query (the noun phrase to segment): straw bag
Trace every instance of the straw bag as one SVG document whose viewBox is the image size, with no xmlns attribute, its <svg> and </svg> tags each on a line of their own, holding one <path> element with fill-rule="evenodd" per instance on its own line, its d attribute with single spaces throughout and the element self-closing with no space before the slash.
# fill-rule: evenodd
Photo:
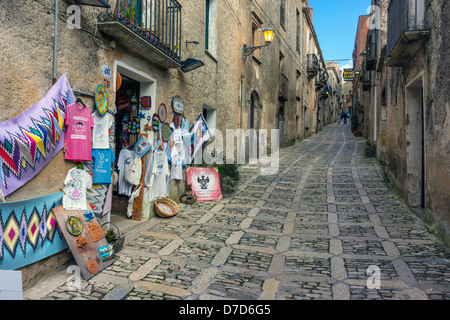
<svg viewBox="0 0 450 320">
<path fill-rule="evenodd" d="M 176 202 L 169 198 L 163 198 L 161 199 L 157 199 L 154 204 L 156 213 L 161 217 L 164 218 L 168 218 L 174 216 L 178 213 L 179 209 L 179 208 Z"/>
</svg>

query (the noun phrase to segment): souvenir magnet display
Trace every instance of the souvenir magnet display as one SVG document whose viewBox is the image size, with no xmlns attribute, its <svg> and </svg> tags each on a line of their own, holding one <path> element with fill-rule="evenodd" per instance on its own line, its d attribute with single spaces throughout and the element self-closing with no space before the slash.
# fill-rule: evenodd
<svg viewBox="0 0 450 320">
<path fill-rule="evenodd" d="M 167 114 L 167 109 L 164 103 L 163 103 L 159 106 L 158 111 L 158 115 L 161 122 L 164 122 L 166 120 Z"/>
<path fill-rule="evenodd" d="M 183 114 L 184 110 L 184 101 L 178 97 L 174 97 L 172 101 L 172 107 L 174 112 L 179 114 Z"/>
<path fill-rule="evenodd" d="M 169 141 L 171 133 L 170 125 L 166 122 L 165 121 L 162 125 L 161 132 L 162 140 L 166 142 Z"/>
<path fill-rule="evenodd" d="M 150 110 L 151 108 L 151 97 L 149 96 L 142 96 L 144 97 L 140 97 L 140 109 L 143 110 Z"/>
<path fill-rule="evenodd" d="M 74 236 L 77 236 L 81 234 L 82 232 L 82 224 L 80 220 L 76 217 L 74 216 L 70 216 L 66 221 L 66 228 L 69 233 Z"/>
<path fill-rule="evenodd" d="M 96 108 L 98 112 L 101 116 L 103 116 L 107 113 L 108 109 L 108 97 L 106 89 L 101 83 L 100 85 L 98 85 L 95 91 L 95 102 Z"/>
</svg>

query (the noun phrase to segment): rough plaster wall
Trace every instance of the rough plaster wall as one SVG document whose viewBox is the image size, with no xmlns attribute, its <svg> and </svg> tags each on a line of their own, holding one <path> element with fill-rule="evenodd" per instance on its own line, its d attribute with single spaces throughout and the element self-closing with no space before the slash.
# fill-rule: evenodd
<svg viewBox="0 0 450 320">
<path fill-rule="evenodd" d="M 430 96 L 426 101 L 426 111 L 427 121 L 426 125 L 427 143 L 428 146 L 427 151 L 428 155 L 427 162 L 427 196 L 429 199 L 426 206 L 433 210 L 438 227 L 446 230 L 447 237 L 450 238 L 450 200 L 448 196 L 450 193 L 450 102 L 450 54 L 448 49 L 450 45 L 450 36 L 448 30 L 448 25 L 450 25 L 450 2 L 442 0 L 437 0 L 432 2 L 429 8 L 428 18 L 431 23 L 431 39 L 430 37 L 431 56 L 429 59 L 430 66 L 429 75 Z"/>
</svg>

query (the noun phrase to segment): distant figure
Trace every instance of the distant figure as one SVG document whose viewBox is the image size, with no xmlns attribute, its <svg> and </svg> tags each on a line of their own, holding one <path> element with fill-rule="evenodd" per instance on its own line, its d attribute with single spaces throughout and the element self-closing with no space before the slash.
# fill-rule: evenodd
<svg viewBox="0 0 450 320">
<path fill-rule="evenodd" d="M 341 114 L 338 114 L 337 116 L 338 124 L 340 124 L 341 118 Z"/>
<path fill-rule="evenodd" d="M 347 122 L 347 120 L 348 116 L 347 113 L 344 112 L 343 114 L 344 122 L 344 126 Z"/>
</svg>

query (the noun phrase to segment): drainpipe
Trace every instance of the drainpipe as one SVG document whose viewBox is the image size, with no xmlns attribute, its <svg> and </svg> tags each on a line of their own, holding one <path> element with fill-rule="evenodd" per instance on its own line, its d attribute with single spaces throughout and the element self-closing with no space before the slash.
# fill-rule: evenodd
<svg viewBox="0 0 450 320">
<path fill-rule="evenodd" d="M 243 123 L 243 118 L 244 100 L 244 82 L 245 74 L 241 74 L 241 101 L 240 120 L 240 134 L 242 135 Z M 238 162 L 239 164 L 242 162 L 240 162 L 242 154 L 242 136 L 241 137 L 240 135 L 239 148 L 239 155 Z"/>
<path fill-rule="evenodd" d="M 59 6 L 59 0 L 55 0 L 55 7 L 54 26 L 54 43 L 53 62 L 53 75 L 52 84 L 55 84 L 57 80 L 57 70 L 56 72 L 57 64 L 57 45 L 58 40 L 57 38 L 58 30 L 58 26 Z"/>
</svg>

